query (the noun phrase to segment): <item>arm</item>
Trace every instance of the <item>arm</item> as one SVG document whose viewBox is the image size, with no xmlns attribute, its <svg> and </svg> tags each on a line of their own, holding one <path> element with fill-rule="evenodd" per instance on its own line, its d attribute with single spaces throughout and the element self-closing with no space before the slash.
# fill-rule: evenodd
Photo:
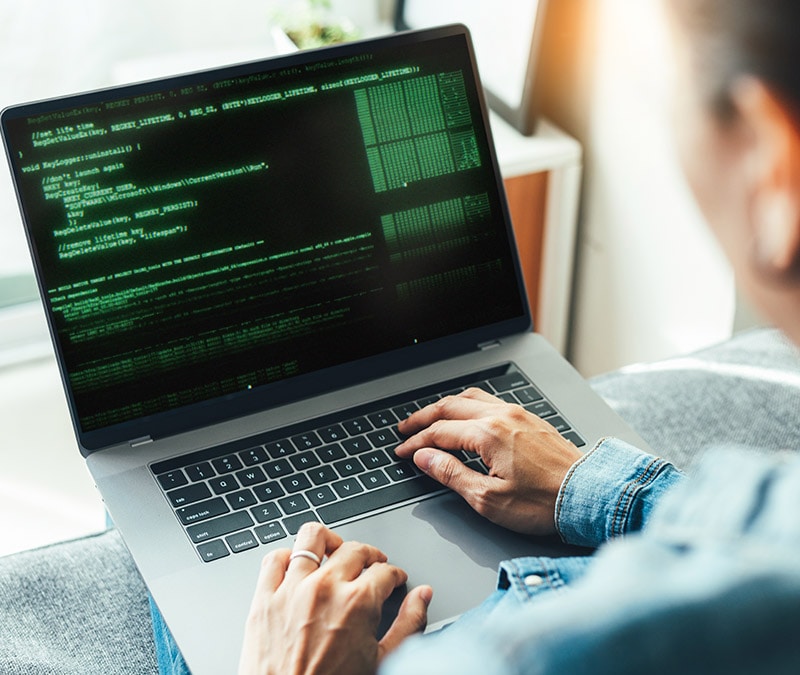
<svg viewBox="0 0 800 675">
<path fill-rule="evenodd" d="M 519 532 L 538 535 L 559 533 L 566 542 L 586 546 L 596 546 L 607 539 L 642 527 L 661 494 L 683 478 L 671 464 L 643 453 L 617 440 L 605 440 L 585 455 L 560 435 L 553 427 L 519 406 L 506 403 L 478 389 L 470 389 L 457 396 L 446 397 L 416 413 L 400 423 L 399 430 L 410 437 L 396 449 L 398 456 L 412 459 L 421 470 L 462 495 L 477 512 L 500 525 Z M 477 451 L 490 470 L 488 476 L 471 470 L 448 452 L 456 450 Z"/>
<path fill-rule="evenodd" d="M 691 479 L 665 495 L 643 533 L 612 542 L 587 560 L 587 572 L 564 592 L 548 592 L 543 584 L 527 590 L 523 571 L 493 612 L 480 616 L 480 623 L 458 622 L 434 635 L 408 641 L 384 666 L 380 675 L 447 675 L 502 675 L 568 673 L 573 675 L 647 673 L 795 673 L 800 653 L 794 630 L 800 620 L 800 573 L 797 562 L 800 551 L 800 520 L 797 509 L 800 486 L 800 460 L 788 456 L 768 457 L 727 448 L 707 454 Z M 563 559 L 548 560 L 556 575 Z"/>
</svg>

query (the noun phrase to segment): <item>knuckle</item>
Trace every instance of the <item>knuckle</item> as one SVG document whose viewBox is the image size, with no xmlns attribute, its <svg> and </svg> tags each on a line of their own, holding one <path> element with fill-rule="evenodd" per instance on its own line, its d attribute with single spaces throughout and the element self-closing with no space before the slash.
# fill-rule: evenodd
<svg viewBox="0 0 800 675">
<path fill-rule="evenodd" d="M 490 486 L 483 480 L 472 492 L 472 506 L 478 513 L 484 516 L 492 512 L 494 499 L 494 493 Z"/>
<path fill-rule="evenodd" d="M 448 395 L 441 398 L 432 404 L 431 408 L 432 407 L 436 416 L 444 415 L 451 404 L 454 397 L 452 395 Z"/>
<path fill-rule="evenodd" d="M 506 413 L 510 420 L 516 423 L 522 423 L 528 420 L 531 413 L 525 410 L 522 406 L 514 404 L 508 404 Z"/>
</svg>

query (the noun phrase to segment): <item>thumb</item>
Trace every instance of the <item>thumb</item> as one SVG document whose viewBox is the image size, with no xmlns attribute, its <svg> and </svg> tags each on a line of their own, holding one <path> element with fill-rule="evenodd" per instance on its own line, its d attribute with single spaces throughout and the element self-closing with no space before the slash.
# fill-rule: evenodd
<svg viewBox="0 0 800 675">
<path fill-rule="evenodd" d="M 413 460 L 417 467 L 443 485 L 453 490 L 469 501 L 471 497 L 485 478 L 485 476 L 466 466 L 450 453 L 430 448 L 423 448 L 414 453 Z"/>
<path fill-rule="evenodd" d="M 398 647 L 402 641 L 413 634 L 422 632 L 427 624 L 427 610 L 432 598 L 433 592 L 431 586 L 418 586 L 407 594 L 402 603 L 395 620 L 379 643 L 379 662 Z"/>
</svg>

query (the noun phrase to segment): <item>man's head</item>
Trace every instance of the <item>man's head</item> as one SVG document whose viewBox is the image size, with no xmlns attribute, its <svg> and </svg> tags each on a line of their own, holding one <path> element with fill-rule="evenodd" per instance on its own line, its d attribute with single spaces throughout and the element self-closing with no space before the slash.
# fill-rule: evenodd
<svg viewBox="0 0 800 675">
<path fill-rule="evenodd" d="M 800 3 L 795 0 L 666 0 L 675 38 L 678 76 L 674 93 L 677 133 L 684 169 L 707 220 L 734 267 L 740 286 L 762 313 L 800 345 L 800 67 Z"/>
</svg>

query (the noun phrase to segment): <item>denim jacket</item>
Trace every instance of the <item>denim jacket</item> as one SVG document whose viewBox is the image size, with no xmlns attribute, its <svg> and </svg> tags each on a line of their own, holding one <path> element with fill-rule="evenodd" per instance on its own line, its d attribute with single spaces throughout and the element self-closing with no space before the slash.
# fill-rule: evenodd
<svg viewBox="0 0 800 675">
<path fill-rule="evenodd" d="M 643 453 L 616 439 L 605 439 L 573 466 L 562 484 L 555 513 L 556 527 L 565 541 L 586 546 L 605 542 L 594 556 L 586 558 L 522 558 L 501 563 L 497 590 L 486 602 L 440 633 L 408 639 L 383 665 L 382 675 L 558 673 L 580 674 L 671 673 L 800 673 L 800 458 L 790 455 L 766 457 L 730 448 L 708 452 L 689 480 L 669 463 Z"/>
</svg>

